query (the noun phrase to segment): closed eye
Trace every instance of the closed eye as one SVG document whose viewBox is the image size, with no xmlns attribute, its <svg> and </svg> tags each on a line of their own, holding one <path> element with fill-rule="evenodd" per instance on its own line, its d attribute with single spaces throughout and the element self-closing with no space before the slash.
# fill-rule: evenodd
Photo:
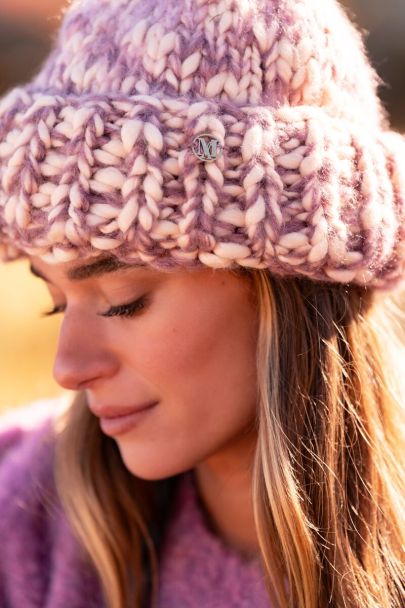
<svg viewBox="0 0 405 608">
<path fill-rule="evenodd" d="M 134 301 L 124 304 L 111 307 L 107 312 L 103 313 L 95 313 L 99 316 L 108 317 L 116 316 L 124 317 L 131 317 L 141 311 L 145 307 L 146 303 L 146 296 L 143 296 Z M 64 312 L 66 307 L 61 305 L 59 306 L 55 306 L 53 309 L 41 312 L 40 314 L 41 318 Z"/>
</svg>

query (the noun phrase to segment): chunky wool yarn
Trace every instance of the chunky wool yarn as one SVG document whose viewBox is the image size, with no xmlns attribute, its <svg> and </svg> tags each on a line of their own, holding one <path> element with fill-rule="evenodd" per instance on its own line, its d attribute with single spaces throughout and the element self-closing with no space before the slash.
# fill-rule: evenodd
<svg viewBox="0 0 405 608">
<path fill-rule="evenodd" d="M 39 72 L 29 84 L 15 88 L 0 100 L 0 255 L 3 262 L 33 254 L 52 264 L 109 252 L 127 262 L 161 269 L 174 267 L 267 268 L 278 276 L 302 275 L 320 281 L 361 284 L 386 291 L 398 285 L 405 275 L 405 137 L 391 130 L 377 91 L 381 81 L 367 59 L 362 36 L 335 0 L 85 0 L 73 2 L 65 15 L 53 50 Z M 206 156 L 195 153 L 196 138 L 204 134 Z M 220 153 L 209 156 L 217 144 Z"/>
</svg>

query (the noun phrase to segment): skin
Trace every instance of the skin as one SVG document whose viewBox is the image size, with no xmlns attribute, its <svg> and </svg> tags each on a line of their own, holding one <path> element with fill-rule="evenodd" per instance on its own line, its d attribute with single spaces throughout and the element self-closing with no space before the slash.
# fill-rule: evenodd
<svg viewBox="0 0 405 608">
<path fill-rule="evenodd" d="M 127 469 L 142 479 L 157 480 L 193 469 L 200 499 L 208 524 L 215 533 L 247 558 L 254 557 L 258 552 L 250 488 L 254 450 L 257 438 L 254 421 L 257 404 L 255 359 L 256 355 L 257 311 L 250 280 L 231 271 L 206 268 L 196 271 L 181 270 L 169 274 L 149 268 L 134 267 L 79 281 L 71 281 L 66 276 L 67 270 L 85 264 L 84 259 L 58 264 L 49 264 L 32 255 L 30 261 L 49 281 L 47 285 L 54 305 L 65 306 L 59 334 L 53 369 L 54 378 L 62 388 L 75 391 L 85 390 L 89 404 L 130 406 L 156 400 L 160 402 L 130 432 L 114 436 Z M 130 302 L 148 293 L 147 305 L 131 318 L 97 316 L 113 306 Z"/>
</svg>

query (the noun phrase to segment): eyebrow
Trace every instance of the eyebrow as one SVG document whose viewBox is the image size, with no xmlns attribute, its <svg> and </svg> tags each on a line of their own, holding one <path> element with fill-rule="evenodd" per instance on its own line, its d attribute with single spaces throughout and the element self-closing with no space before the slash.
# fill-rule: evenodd
<svg viewBox="0 0 405 608">
<path fill-rule="evenodd" d="M 109 273 L 127 269 L 134 268 L 134 265 L 124 262 L 113 256 L 111 256 L 94 262 L 76 267 L 67 271 L 66 276 L 70 281 L 81 281 L 90 278 L 103 275 Z M 29 269 L 32 274 L 52 284 L 52 282 L 39 270 L 30 264 Z"/>
</svg>

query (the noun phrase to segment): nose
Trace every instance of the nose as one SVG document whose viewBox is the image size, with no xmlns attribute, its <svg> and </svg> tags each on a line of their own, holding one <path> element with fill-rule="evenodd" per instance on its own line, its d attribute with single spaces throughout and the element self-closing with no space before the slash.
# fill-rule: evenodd
<svg viewBox="0 0 405 608">
<path fill-rule="evenodd" d="M 59 334 L 58 344 L 53 366 L 53 376 L 56 382 L 63 388 L 77 391 L 92 387 L 96 383 L 111 377 L 117 373 L 118 367 L 118 361 L 116 355 L 112 352 L 102 334 L 94 325 L 68 317 L 66 312 Z"/>
</svg>

